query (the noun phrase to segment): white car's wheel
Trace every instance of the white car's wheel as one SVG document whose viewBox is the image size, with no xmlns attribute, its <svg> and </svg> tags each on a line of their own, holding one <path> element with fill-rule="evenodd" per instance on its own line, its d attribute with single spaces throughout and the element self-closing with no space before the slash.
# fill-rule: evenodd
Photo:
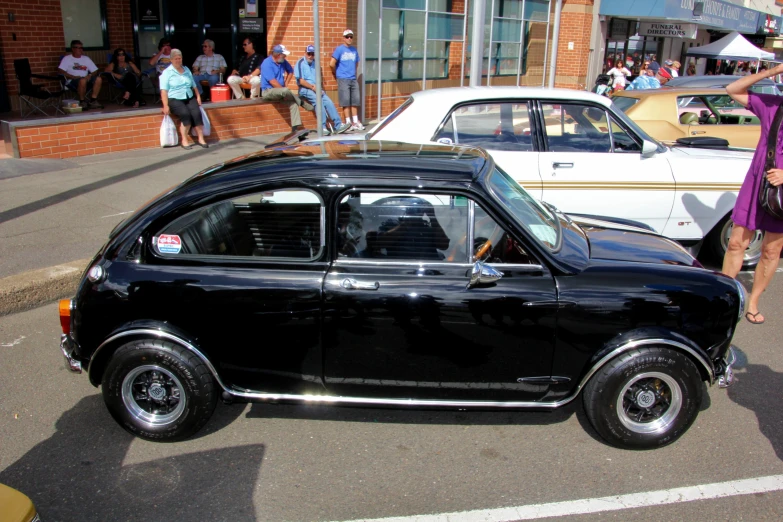
<svg viewBox="0 0 783 522">
<path fill-rule="evenodd" d="M 710 253 L 718 260 L 722 260 L 725 255 L 733 226 L 732 220 L 727 216 L 709 233 L 706 239 Z M 763 231 L 756 231 L 745 253 L 743 261 L 743 268 L 754 268 L 759 262 L 761 255 L 761 246 L 764 235 Z"/>
</svg>

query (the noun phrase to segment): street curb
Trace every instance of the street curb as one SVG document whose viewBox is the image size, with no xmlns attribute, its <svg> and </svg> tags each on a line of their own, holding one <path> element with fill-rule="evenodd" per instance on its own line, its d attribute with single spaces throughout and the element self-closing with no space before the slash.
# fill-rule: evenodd
<svg viewBox="0 0 783 522">
<path fill-rule="evenodd" d="M 0 316 L 24 311 L 58 299 L 73 296 L 83 273 L 91 259 L 82 259 L 50 267 L 26 272 L 0 279 Z"/>
</svg>

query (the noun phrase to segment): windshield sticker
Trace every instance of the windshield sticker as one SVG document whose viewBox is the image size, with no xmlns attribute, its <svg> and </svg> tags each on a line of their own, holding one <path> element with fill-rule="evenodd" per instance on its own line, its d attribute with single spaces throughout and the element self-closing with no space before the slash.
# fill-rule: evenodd
<svg viewBox="0 0 783 522">
<path fill-rule="evenodd" d="M 180 253 L 181 249 L 181 238 L 177 235 L 172 235 L 164 234 L 157 238 L 157 246 L 158 250 L 162 253 L 169 254 L 176 254 Z"/>
</svg>

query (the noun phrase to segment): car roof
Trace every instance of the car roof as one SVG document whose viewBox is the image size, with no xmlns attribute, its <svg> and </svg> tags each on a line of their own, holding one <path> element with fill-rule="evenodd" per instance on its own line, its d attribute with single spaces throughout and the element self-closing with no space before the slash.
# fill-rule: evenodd
<svg viewBox="0 0 783 522">
<path fill-rule="evenodd" d="M 273 173 L 305 176 L 316 170 L 340 169 L 346 172 L 356 172 L 361 175 L 382 170 L 386 177 L 410 177 L 413 169 L 418 175 L 449 180 L 458 178 L 471 179 L 477 175 L 491 159 L 485 151 L 474 147 L 436 144 L 412 144 L 390 141 L 368 141 L 348 139 L 337 141 L 310 141 L 297 145 L 283 145 L 242 156 L 199 172 L 181 184 L 178 189 L 214 180 L 218 178 L 255 176 Z M 307 169 L 292 167 L 304 163 L 308 165 Z"/>
<path fill-rule="evenodd" d="M 418 102 L 433 103 L 452 105 L 466 101 L 472 101 L 496 99 L 521 98 L 544 99 L 576 101 L 592 101 L 608 105 L 607 98 L 591 92 L 569 89 L 515 86 L 481 86 L 477 87 L 454 87 L 433 89 L 415 92 L 411 96 Z"/>
<path fill-rule="evenodd" d="M 619 91 L 613 94 L 611 98 L 618 97 L 629 97 L 642 99 L 647 97 L 668 96 L 675 96 L 718 95 L 727 95 L 726 89 L 720 88 L 708 88 L 676 87 L 678 88 L 656 89 L 645 89 L 637 90 Z"/>
<path fill-rule="evenodd" d="M 678 87 L 687 85 L 690 86 L 707 86 L 724 87 L 740 78 L 740 76 L 728 75 L 706 75 L 702 76 L 681 76 L 668 81 L 666 87 Z M 772 80 L 765 78 L 755 83 L 761 85 L 776 85 Z"/>
</svg>

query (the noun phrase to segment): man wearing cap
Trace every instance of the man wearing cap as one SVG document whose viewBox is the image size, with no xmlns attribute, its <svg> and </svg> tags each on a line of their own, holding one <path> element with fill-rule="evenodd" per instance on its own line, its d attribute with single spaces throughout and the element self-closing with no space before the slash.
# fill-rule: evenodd
<svg viewBox="0 0 783 522">
<path fill-rule="evenodd" d="M 299 90 L 299 96 L 302 100 L 306 100 L 316 107 L 316 92 L 315 49 L 313 45 L 307 45 L 305 53 L 305 57 L 299 59 L 294 68 L 294 74 Z M 322 90 L 323 134 L 326 135 L 343 133 L 352 127 L 349 123 L 343 124 L 340 118 L 339 113 L 331 99 Z M 332 120 L 334 127 L 330 128 L 327 122 L 327 118 Z"/>
<path fill-rule="evenodd" d="M 285 87 L 285 75 L 291 67 L 285 59 L 290 52 L 283 46 L 278 44 L 273 47 L 272 52 L 261 64 L 261 80 L 262 100 L 269 102 L 288 102 L 292 128 L 293 133 L 303 129 L 299 106 L 303 105 L 307 110 L 312 110 L 312 105 L 308 102 L 304 102 L 289 89 Z"/>
<path fill-rule="evenodd" d="M 672 68 L 674 62 L 670 59 L 668 59 L 664 61 L 664 65 L 663 69 L 667 71 L 672 78 L 676 76 L 675 75 Z"/>
<path fill-rule="evenodd" d="M 360 59 L 357 48 L 353 46 L 354 32 L 350 29 L 346 29 L 343 33 L 344 43 L 336 48 L 330 61 L 330 66 L 337 80 L 338 86 L 338 101 L 343 110 L 343 114 L 347 122 L 352 124 L 352 130 L 364 130 L 365 128 L 358 119 L 358 108 L 360 104 L 360 93 L 357 78 L 357 71 Z"/>
</svg>

